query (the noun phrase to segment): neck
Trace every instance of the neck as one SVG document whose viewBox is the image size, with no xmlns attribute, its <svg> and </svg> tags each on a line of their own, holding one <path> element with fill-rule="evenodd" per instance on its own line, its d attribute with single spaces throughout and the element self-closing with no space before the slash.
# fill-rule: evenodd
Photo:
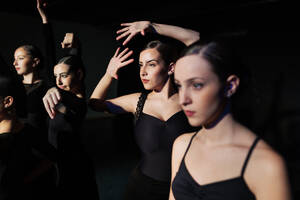
<svg viewBox="0 0 300 200">
<path fill-rule="evenodd" d="M 162 95 L 166 98 L 168 99 L 169 98 L 174 94 L 176 93 L 176 91 L 173 84 L 172 83 L 170 78 L 168 78 L 164 84 L 160 89 L 155 89 L 154 88 L 153 93 L 157 94 L 161 94 Z"/>
<path fill-rule="evenodd" d="M 18 130 L 19 130 L 21 123 L 22 122 L 20 122 L 14 117 L 7 117 L 3 118 L 0 122 L 0 134 L 5 133 L 14 132 Z"/>
<path fill-rule="evenodd" d="M 33 73 L 31 73 L 24 75 L 23 76 L 23 83 L 28 84 L 36 83 L 38 81 L 38 77 L 37 74 L 32 72 Z"/>
<path fill-rule="evenodd" d="M 237 126 L 237 122 L 234 119 L 230 111 L 230 104 L 228 101 L 224 101 L 220 106 L 220 108 L 217 112 L 212 119 L 210 119 L 208 123 L 206 123 L 200 131 L 201 133 L 199 134 L 202 139 L 207 142 L 212 143 L 226 143 L 230 142 L 235 134 L 235 127 Z"/>
</svg>

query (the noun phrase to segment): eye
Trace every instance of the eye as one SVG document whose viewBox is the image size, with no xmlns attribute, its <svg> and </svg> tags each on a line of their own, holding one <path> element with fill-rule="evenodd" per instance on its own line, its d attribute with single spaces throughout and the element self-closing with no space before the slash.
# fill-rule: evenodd
<svg viewBox="0 0 300 200">
<path fill-rule="evenodd" d="M 193 83 L 193 87 L 197 89 L 199 89 L 203 87 L 203 83 Z"/>
<path fill-rule="evenodd" d="M 182 86 L 178 83 L 175 83 L 175 87 L 179 90 L 181 87 Z"/>
<path fill-rule="evenodd" d="M 67 78 L 69 76 L 66 74 L 62 74 L 61 77 L 63 78 Z"/>
</svg>

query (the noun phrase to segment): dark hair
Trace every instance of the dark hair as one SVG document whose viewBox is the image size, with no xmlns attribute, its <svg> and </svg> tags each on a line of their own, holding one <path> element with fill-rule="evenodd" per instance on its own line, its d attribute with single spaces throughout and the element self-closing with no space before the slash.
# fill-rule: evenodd
<svg viewBox="0 0 300 200">
<path fill-rule="evenodd" d="M 20 79 L 16 79 L 10 75 L 1 73 L 0 76 L 0 97 L 12 96 L 14 99 L 14 105 L 11 109 L 15 108 L 16 110 L 16 114 L 20 117 L 24 117 L 27 115 L 26 102 L 26 94 L 25 89 Z"/>
<path fill-rule="evenodd" d="M 85 68 L 82 60 L 80 56 L 72 55 L 67 55 L 69 56 L 65 56 L 59 60 L 57 64 L 65 64 L 69 66 L 70 66 L 70 70 L 73 72 L 75 72 L 80 69 L 81 71 L 82 69 L 83 75 L 83 81 L 85 77 Z"/>
<path fill-rule="evenodd" d="M 82 91 L 84 94 L 85 96 L 85 74 L 86 74 L 84 65 L 82 60 L 80 56 L 76 55 L 67 55 L 69 56 L 65 56 L 60 59 L 57 64 L 65 64 L 69 66 L 70 66 L 70 71 L 75 73 L 79 70 L 81 70 L 83 74 L 82 75 L 82 79 L 80 81 L 83 91 Z"/>
<path fill-rule="evenodd" d="M 167 66 L 171 63 L 176 61 L 179 55 L 179 52 L 172 46 L 166 43 L 164 43 L 158 40 L 153 40 L 155 41 L 151 41 L 148 43 L 146 45 L 142 50 L 152 49 L 156 49 L 160 54 L 162 58 Z"/>
<path fill-rule="evenodd" d="M 242 73 L 243 68 L 240 56 L 239 56 L 230 42 L 225 40 L 221 41 L 216 40 L 208 42 L 203 42 L 199 41 L 194 43 L 186 48 L 185 50 L 181 52 L 180 58 L 185 56 L 198 54 L 207 61 L 211 64 L 213 70 L 217 75 L 222 83 L 224 83 L 228 77 L 230 75 L 234 74 L 241 78 L 244 78 Z"/>
<path fill-rule="evenodd" d="M 251 104 L 258 104 L 258 94 L 255 86 L 255 82 L 252 76 L 252 72 L 243 62 L 242 56 L 238 50 L 239 50 L 235 40 L 220 38 L 207 41 L 198 41 L 192 44 L 183 50 L 180 55 L 180 58 L 190 55 L 199 55 L 211 64 L 213 72 L 216 74 L 224 87 L 226 81 L 229 76 L 234 74 L 239 77 L 240 81 L 238 92 L 232 96 L 232 112 L 235 117 L 239 119 L 239 121 L 245 124 L 249 123 L 249 119 L 250 113 L 245 111 L 245 110 L 249 108 L 250 100 L 251 98 Z"/>
<path fill-rule="evenodd" d="M 33 58 L 38 58 L 40 61 L 36 68 L 39 72 L 44 66 L 44 62 L 43 55 L 39 48 L 37 46 L 33 45 L 30 45 L 26 44 L 28 45 L 23 45 L 18 48 L 20 48 L 24 49 L 28 55 L 29 55 Z"/>
</svg>

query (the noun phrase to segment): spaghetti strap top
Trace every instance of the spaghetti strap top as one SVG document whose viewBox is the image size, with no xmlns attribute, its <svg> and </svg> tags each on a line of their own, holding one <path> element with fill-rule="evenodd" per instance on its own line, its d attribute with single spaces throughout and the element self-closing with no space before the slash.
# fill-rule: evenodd
<svg viewBox="0 0 300 200">
<path fill-rule="evenodd" d="M 192 132 L 200 128 L 195 128 L 190 125 L 187 118 L 182 110 L 175 113 L 168 119 L 164 121 L 156 117 L 149 114 L 143 112 L 143 107 L 145 102 L 147 98 L 147 94 L 142 93 L 139 99 L 135 115 L 136 116 L 135 135 L 135 139 L 138 146 L 141 151 L 141 159 L 139 163 L 139 168 L 143 174 L 154 179 L 159 181 L 170 182 L 171 176 L 171 159 L 172 147 L 173 143 L 177 137 L 184 133 Z"/>
<path fill-rule="evenodd" d="M 245 160 L 243 164 L 240 176 L 236 177 L 203 185 L 198 184 L 193 178 L 187 169 L 184 160 L 193 140 L 197 133 L 195 133 L 191 138 L 187 148 L 182 159 L 180 166 L 172 184 L 172 191 L 175 199 L 178 200 L 225 200 L 223 199 L 238 200 L 245 199 L 250 200 L 254 200 L 256 199 L 254 195 L 250 190 L 247 185 L 243 177 L 245 171 L 249 160 L 252 153 L 254 149 L 260 138 L 258 137 L 255 139 L 249 150 Z"/>
</svg>

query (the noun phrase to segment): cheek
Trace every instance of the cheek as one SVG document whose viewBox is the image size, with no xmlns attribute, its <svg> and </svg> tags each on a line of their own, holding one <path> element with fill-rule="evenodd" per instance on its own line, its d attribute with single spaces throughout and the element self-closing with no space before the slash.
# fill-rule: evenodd
<svg viewBox="0 0 300 200">
<path fill-rule="evenodd" d="M 219 92 L 209 92 L 199 95 L 195 96 L 194 98 L 194 102 L 197 102 L 197 109 L 199 113 L 203 118 L 203 120 L 205 120 L 211 117 L 217 110 L 218 109 L 221 102 L 221 99 L 219 94 L 217 93 Z"/>
</svg>

